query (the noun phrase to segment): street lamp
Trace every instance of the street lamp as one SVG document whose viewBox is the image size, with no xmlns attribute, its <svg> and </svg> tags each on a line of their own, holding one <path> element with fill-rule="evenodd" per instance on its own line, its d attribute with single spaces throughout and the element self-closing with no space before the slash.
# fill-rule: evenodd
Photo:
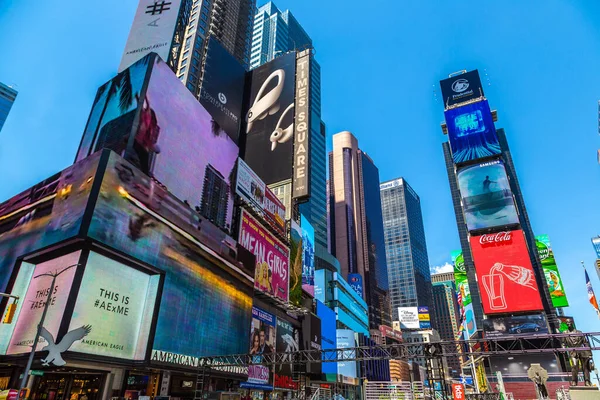
<svg viewBox="0 0 600 400">
<path fill-rule="evenodd" d="M 27 382 L 28 377 L 36 350 L 37 345 L 48 309 L 54 290 L 56 279 L 59 275 L 72 268 L 81 265 L 79 264 L 74 264 L 64 268 L 60 271 L 56 270 L 56 272 L 52 273 L 45 273 L 34 277 L 33 279 L 36 279 L 40 277 L 52 277 L 52 282 L 48 294 L 44 308 L 38 327 L 35 338 L 33 343 L 32 348 L 23 376 L 20 386 L 19 391 L 19 397 L 21 397 L 21 394 Z"/>
</svg>

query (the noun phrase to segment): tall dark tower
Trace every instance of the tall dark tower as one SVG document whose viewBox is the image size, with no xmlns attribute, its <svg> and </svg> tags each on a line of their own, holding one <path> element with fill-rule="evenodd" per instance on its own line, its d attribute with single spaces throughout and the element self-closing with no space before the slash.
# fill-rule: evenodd
<svg viewBox="0 0 600 400">
<path fill-rule="evenodd" d="M 226 220 L 228 205 L 228 196 L 229 186 L 224 178 L 219 171 L 215 169 L 212 165 L 207 164 L 202 192 L 202 202 L 200 208 L 200 213 L 205 217 L 216 225 L 227 230 L 226 224 Z"/>
</svg>

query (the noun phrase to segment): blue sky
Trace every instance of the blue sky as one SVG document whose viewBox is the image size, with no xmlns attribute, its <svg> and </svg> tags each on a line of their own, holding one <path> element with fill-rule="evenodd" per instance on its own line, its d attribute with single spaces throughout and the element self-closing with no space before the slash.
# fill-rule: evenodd
<svg viewBox="0 0 600 400">
<path fill-rule="evenodd" d="M 425 1 L 283 0 L 275 3 L 282 9 L 289 7 L 313 39 L 318 60 L 322 67 L 323 118 L 330 134 L 349 129 L 358 137 L 360 146 L 370 154 L 379 168 L 382 181 L 403 175 L 421 197 L 431 266 L 442 265 L 450 260 L 450 251 L 460 248 L 441 148 L 443 108 L 437 81 L 460 69 L 479 69 L 491 107 L 498 110 L 497 127 L 505 127 L 534 232 L 549 234 L 572 306 L 568 310 L 583 331 L 600 331 L 600 322 L 587 302 L 580 261 L 584 259 L 599 295 L 600 285 L 593 267 L 594 255 L 589 238 L 600 233 L 600 169 L 595 156 L 599 147 L 597 103 L 600 93 L 600 3 L 591 1 L 517 1 L 487 2 L 483 9 L 480 1 Z M 1 201 L 11 196 L 72 163 L 98 86 L 115 75 L 137 4 L 137 0 L 92 2 L 65 0 L 59 3 L 28 0 L 4 0 L 0 14 L 0 81 L 16 85 L 20 95 L 0 135 Z"/>
</svg>

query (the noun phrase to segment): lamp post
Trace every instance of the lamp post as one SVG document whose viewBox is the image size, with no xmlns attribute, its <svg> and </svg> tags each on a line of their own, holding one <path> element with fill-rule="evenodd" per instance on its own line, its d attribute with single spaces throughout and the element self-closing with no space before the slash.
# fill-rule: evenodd
<svg viewBox="0 0 600 400">
<path fill-rule="evenodd" d="M 64 268 L 60 271 L 56 270 L 56 272 L 52 273 L 46 273 L 35 276 L 33 279 L 36 279 L 40 277 L 52 277 L 52 280 L 50 288 L 39 324 L 37 330 L 36 334 L 28 360 L 19 389 L 19 398 L 23 390 L 26 385 L 28 377 L 34 358 L 37 345 L 49 306 L 55 286 L 56 278 L 63 273 L 68 270 L 81 264 L 74 264 Z"/>
</svg>

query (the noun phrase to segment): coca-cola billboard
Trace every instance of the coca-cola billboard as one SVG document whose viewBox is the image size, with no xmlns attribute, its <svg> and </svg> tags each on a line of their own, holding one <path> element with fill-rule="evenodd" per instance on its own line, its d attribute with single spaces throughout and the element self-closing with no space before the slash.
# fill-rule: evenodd
<svg viewBox="0 0 600 400">
<path fill-rule="evenodd" d="M 470 237 L 471 248 L 478 280 L 478 284 L 485 314 L 496 314 L 526 311 L 535 311 L 543 309 L 539 290 L 531 263 L 524 235 L 522 230 L 515 230 Z"/>
</svg>

